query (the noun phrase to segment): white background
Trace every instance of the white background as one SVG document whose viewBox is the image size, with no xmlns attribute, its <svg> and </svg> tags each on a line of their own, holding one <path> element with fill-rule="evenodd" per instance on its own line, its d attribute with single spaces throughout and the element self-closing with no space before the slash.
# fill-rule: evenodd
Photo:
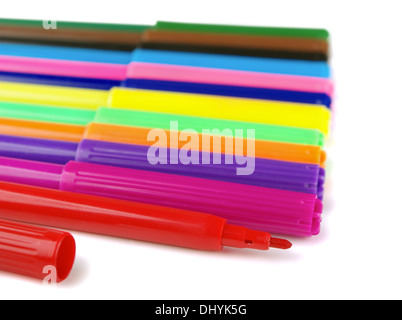
<svg viewBox="0 0 402 320">
<path fill-rule="evenodd" d="M 333 72 L 337 90 L 335 121 L 333 135 L 327 146 L 328 160 L 325 206 L 321 234 L 310 239 L 293 239 L 293 249 L 286 251 L 272 250 L 265 252 L 226 249 L 222 252 L 209 253 L 74 232 L 77 245 L 77 258 L 70 277 L 64 282 L 54 287 L 46 286 L 40 282 L 0 271 L 0 299 L 45 299 L 401 299 L 401 272 L 402 268 L 401 243 L 401 135 L 400 131 L 402 111 L 401 100 L 401 34 L 402 28 L 401 9 L 397 1 L 252 1 L 219 0 L 187 1 L 81 1 L 4 1 L 1 5 L 0 15 L 5 18 L 27 18 L 36 19 L 151 24 L 159 20 L 252 25 L 310 27 L 327 28 L 331 34 Z"/>
</svg>

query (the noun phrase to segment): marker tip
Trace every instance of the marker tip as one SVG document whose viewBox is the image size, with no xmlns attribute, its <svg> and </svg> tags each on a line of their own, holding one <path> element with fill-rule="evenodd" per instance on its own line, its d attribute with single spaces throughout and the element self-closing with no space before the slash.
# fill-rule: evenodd
<svg viewBox="0 0 402 320">
<path fill-rule="evenodd" d="M 276 238 L 272 237 L 270 241 L 270 247 L 274 248 L 283 249 L 288 249 L 292 247 L 292 243 L 290 241 L 283 239 Z"/>
</svg>

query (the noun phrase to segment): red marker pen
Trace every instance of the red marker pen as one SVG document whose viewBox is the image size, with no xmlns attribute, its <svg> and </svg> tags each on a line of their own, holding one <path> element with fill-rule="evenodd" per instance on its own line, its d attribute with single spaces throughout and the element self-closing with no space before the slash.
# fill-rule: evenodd
<svg viewBox="0 0 402 320">
<path fill-rule="evenodd" d="M 0 182 L 0 219 L 6 219 L 23 222 L 107 235 L 195 249 L 216 251 L 220 250 L 225 246 L 240 248 L 248 248 L 262 250 L 267 250 L 271 247 L 283 249 L 291 248 L 291 243 L 286 240 L 273 238 L 269 233 L 228 224 L 225 219 L 213 215 L 196 212 L 109 198 L 15 184 Z"/>
</svg>

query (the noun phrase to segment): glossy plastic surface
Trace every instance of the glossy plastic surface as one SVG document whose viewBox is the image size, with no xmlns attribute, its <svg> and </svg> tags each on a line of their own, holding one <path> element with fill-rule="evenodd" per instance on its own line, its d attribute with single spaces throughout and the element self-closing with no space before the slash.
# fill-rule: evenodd
<svg viewBox="0 0 402 320">
<path fill-rule="evenodd" d="M 34 74 L 67 77 L 87 78 L 122 81 L 126 78 L 127 66 L 118 64 L 77 61 L 50 59 L 0 55 L 0 71 L 13 73 Z"/>
<path fill-rule="evenodd" d="M 256 72 L 293 75 L 298 76 L 306 76 L 328 78 L 330 77 L 330 69 L 328 63 L 320 61 L 311 61 L 255 57 L 233 56 L 217 54 L 159 50 L 141 49 L 134 49 L 131 60 L 137 62 L 153 63 L 199 67 L 213 68 L 234 70 Z"/>
<path fill-rule="evenodd" d="M 328 42 L 322 39 L 287 37 L 247 35 L 222 33 L 178 31 L 155 29 L 148 29 L 143 32 L 142 39 L 142 47 L 147 48 L 169 50 L 226 54 L 231 54 L 249 56 L 272 57 L 311 60 L 320 60 L 325 61 L 328 57 Z"/>
<path fill-rule="evenodd" d="M 194 153 L 189 163 L 181 161 L 186 157 L 180 156 L 179 162 L 179 150 L 174 148 L 168 149 L 160 148 L 159 152 L 166 155 L 166 165 L 164 159 L 151 152 L 148 146 L 125 144 L 91 140 L 82 140 L 79 144 L 70 142 L 10 136 L 0 136 L 0 156 L 59 164 L 65 164 L 72 160 L 91 163 L 175 174 L 184 176 L 206 178 L 223 181 L 301 192 L 314 194 L 322 199 L 325 176 L 325 170 L 318 165 L 287 162 L 268 159 L 248 157 L 237 158 L 223 154 L 202 152 Z M 196 156 L 198 163 L 193 162 Z"/>
<path fill-rule="evenodd" d="M 83 22 L 61 21 L 57 21 L 57 26 L 62 29 L 79 30 L 88 30 L 111 31 L 136 32 L 141 32 L 152 26 L 145 25 L 123 24 L 104 23 L 90 22 Z M 37 27 L 43 27 L 43 20 L 14 19 L 6 19 L 2 18 L 4 19 L 0 19 L 1 24 L 16 26 Z"/>
<path fill-rule="evenodd" d="M 91 123 L 86 126 L 82 126 L 56 123 L 4 118 L 0 118 L 0 135 L 4 135 L 65 141 L 78 142 L 85 139 L 152 146 L 155 143 L 147 138 L 154 128 L 146 128 L 96 123 Z M 248 146 L 253 143 L 256 157 L 276 160 L 314 164 L 324 166 L 325 158 L 325 153 L 320 147 L 316 146 L 256 140 L 252 142 L 246 139 L 240 138 L 224 137 L 218 134 L 206 134 L 182 131 L 181 132 L 165 130 L 167 141 L 167 148 L 171 147 L 171 138 L 177 137 L 177 146 L 180 150 L 187 144 L 188 140 L 200 142 L 192 146 L 192 150 L 199 150 L 229 154 L 246 155 Z"/>
<path fill-rule="evenodd" d="M 0 82 L 0 100 L 4 102 L 25 103 L 81 108 L 96 110 L 101 106 L 105 106 L 151 112 L 170 113 L 202 117 L 207 117 L 221 119 L 298 127 L 312 129 L 318 129 L 327 135 L 329 130 L 331 111 L 324 106 L 311 105 L 298 103 L 218 96 L 148 90 L 121 88 L 114 88 L 110 91 L 100 90 L 39 85 Z"/>
<path fill-rule="evenodd" d="M 21 220 L 6 213 L 10 210 L 1 200 L 1 204 L 0 215 L 3 219 L 6 215 L 11 220 L 0 219 L 0 270 L 20 274 L 34 278 L 43 279 L 48 276 L 49 279 L 59 283 L 67 278 L 74 264 L 76 247 L 74 238 L 71 234 L 66 232 L 32 225 L 13 221 L 12 220 Z M 11 195 L 2 189 L 0 192 L 0 198 L 4 198 L 5 195 Z M 14 210 L 19 211 L 16 207 Z M 17 201 L 14 205 L 18 205 Z"/>
<path fill-rule="evenodd" d="M 12 219 L 18 221 L 106 235 L 202 250 L 221 250 L 223 244 L 239 247 L 244 247 L 267 250 L 271 239 L 270 233 L 249 230 L 242 228 L 236 232 L 235 241 L 224 232 L 227 223 L 225 219 L 215 216 L 202 213 L 121 200 L 75 193 L 0 182 L 0 219 Z"/>
<path fill-rule="evenodd" d="M 199 32 L 215 32 L 233 34 L 258 35 L 271 36 L 296 37 L 320 39 L 328 39 L 329 35 L 328 31 L 324 29 L 310 28 L 295 28 L 255 26 L 230 25 L 214 24 L 186 23 L 180 22 L 158 21 L 155 26 L 156 29 L 161 30 L 175 30 Z"/>
<path fill-rule="evenodd" d="M 136 89 L 118 88 L 112 88 L 108 106 L 113 107 L 150 112 L 171 113 L 192 116 L 206 117 L 239 121 L 254 122 L 268 124 L 290 126 L 313 129 L 318 129 L 327 135 L 329 131 L 331 111 L 324 106 L 301 104 L 287 102 L 269 101 L 264 100 L 240 98 L 184 93 Z"/>
<path fill-rule="evenodd" d="M 318 165 L 296 163 L 249 157 L 246 163 L 238 164 L 239 159 L 223 154 L 200 152 L 195 152 L 191 157 L 191 161 L 180 154 L 179 150 L 173 148 L 169 149 L 159 148 L 159 155 L 165 155 L 161 157 L 150 151 L 148 146 L 133 145 L 91 140 L 84 140 L 79 144 L 75 160 L 85 162 L 129 168 L 175 174 L 184 176 L 204 178 L 264 187 L 315 194 L 321 199 L 323 195 L 323 188 L 325 177 L 325 170 Z M 209 159 L 209 164 L 205 164 L 205 159 Z"/>
<path fill-rule="evenodd" d="M 48 30 L 43 27 L 44 21 L 39 21 L 35 24 L 30 25 L 26 23 L 9 23 L 0 18 L 0 40 L 12 42 L 21 42 L 34 44 L 59 45 L 70 47 L 93 48 L 99 49 L 131 51 L 140 43 L 143 28 L 139 26 L 138 30 L 127 31 L 109 30 L 98 30 L 94 28 L 80 28 L 75 26 L 72 28 L 62 22 L 57 21 L 57 29 Z"/>
<path fill-rule="evenodd" d="M 95 195 L 176 208 L 207 213 L 222 217 L 241 226 L 252 226 L 257 229 L 296 236 L 310 236 L 318 232 L 321 218 L 320 203 L 314 195 L 263 188 L 200 178 L 187 177 L 155 172 L 98 165 L 71 161 L 64 166 L 60 165 L 8 158 L 0 158 L 0 180 L 28 185 Z"/>
<path fill-rule="evenodd" d="M 245 136 L 248 129 L 255 130 L 255 139 L 262 140 L 323 146 L 324 142 L 324 135 L 317 129 L 310 129 L 294 127 L 264 124 L 252 122 L 236 121 L 204 117 L 190 116 L 176 114 L 138 111 L 135 110 L 100 107 L 96 113 L 94 121 L 102 123 L 151 128 L 159 128 L 169 130 L 171 121 L 176 121 L 178 125 L 179 130 L 192 129 L 201 134 L 206 129 L 216 129 L 220 131 L 222 135 L 226 135 L 226 132 L 233 134 L 236 129 L 242 129 Z"/>
<path fill-rule="evenodd" d="M 82 61 L 101 63 L 107 63 L 127 65 L 130 62 L 131 52 L 120 51 L 116 50 L 104 50 L 100 49 L 78 48 L 46 45 L 40 45 L 20 43 L 0 43 L 0 49 L 1 55 L 8 56 L 53 59 L 61 60 Z"/>
<path fill-rule="evenodd" d="M 84 126 L 93 121 L 101 123 L 140 127 L 145 128 L 158 128 L 170 130 L 170 121 L 177 121 L 179 130 L 189 129 L 190 128 L 201 134 L 203 129 L 216 129 L 220 131 L 222 135 L 227 135 L 225 129 L 229 129 L 232 134 L 237 129 L 243 129 L 245 134 L 249 128 L 255 130 L 255 138 L 258 140 L 264 140 L 289 143 L 323 146 L 324 138 L 323 134 L 317 129 L 310 129 L 237 121 L 229 121 L 229 120 L 161 113 L 145 112 L 123 109 L 101 107 L 96 110 L 92 110 L 41 105 L 4 102 L 0 102 L 0 116 L 1 118 L 26 120 Z"/>
<path fill-rule="evenodd" d="M 213 68 L 194 67 L 188 66 L 160 64 L 154 63 L 133 62 L 129 64 L 127 71 L 127 78 L 184 82 L 211 84 L 230 86 L 273 89 L 302 92 L 321 93 L 332 97 L 333 93 L 333 84 L 330 79 L 276 74 L 243 71 Z"/>
<path fill-rule="evenodd" d="M 85 125 L 94 120 L 96 110 L 91 110 L 78 108 L 60 107 L 35 104 L 22 103 L 4 102 L 0 102 L 0 118 L 17 119 L 33 121 L 53 122 L 53 123 L 73 125 Z"/>
<path fill-rule="evenodd" d="M 233 138 L 229 136 L 225 137 L 217 134 L 197 133 L 193 131 L 176 131 L 164 130 L 167 138 L 167 147 L 170 148 L 173 146 L 181 149 L 185 147 L 189 140 L 198 142 L 200 143 L 192 144 L 192 150 L 242 155 L 246 155 L 250 144 L 254 144 L 255 153 L 255 157 L 275 160 L 314 164 L 324 166 L 325 160 L 325 152 L 318 146 L 287 143 L 259 140 L 255 140 L 252 142 L 246 138 Z M 142 145 L 147 146 L 152 146 L 155 142 L 149 139 L 150 133 L 154 128 L 145 128 L 105 124 L 93 122 L 88 125 L 83 136 L 85 139 Z M 0 134 L 9 134 L 2 132 L 1 119 L 0 118 Z M 65 126 L 62 126 L 58 132 L 65 130 Z M 48 130 L 50 139 L 53 130 Z M 46 129 L 46 123 L 41 126 Z"/>
<path fill-rule="evenodd" d="M 81 126 L 75 125 L 36 121 L 4 118 L 0 118 L 0 135 L 18 136 L 20 137 L 35 138 L 56 140 L 76 142 L 81 141 L 85 133 L 85 126 Z"/>
<path fill-rule="evenodd" d="M 124 87 L 152 90 L 158 90 L 178 92 L 202 94 L 234 97 L 260 99 L 278 101 L 286 101 L 290 102 L 311 104 L 324 105 L 329 108 L 331 104 L 331 99 L 327 95 L 318 93 L 300 92 L 284 90 L 271 89 L 221 85 L 192 82 L 186 82 L 165 80 L 143 79 L 127 79 L 120 84 Z"/>
<path fill-rule="evenodd" d="M 0 82 L 0 101 L 5 102 L 22 103 L 46 105 L 51 106 L 70 107 L 86 109 L 92 110 L 96 110 L 99 106 L 106 105 L 109 95 L 109 91 L 105 90 L 101 90 L 65 87 L 48 85 L 42 85 L 21 83 L 5 82 Z"/>
</svg>

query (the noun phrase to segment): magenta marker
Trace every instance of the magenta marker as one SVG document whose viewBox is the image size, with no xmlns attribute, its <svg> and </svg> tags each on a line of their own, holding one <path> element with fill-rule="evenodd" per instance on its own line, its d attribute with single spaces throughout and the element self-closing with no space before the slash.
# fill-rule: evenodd
<svg viewBox="0 0 402 320">
<path fill-rule="evenodd" d="M 9 158 L 0 158 L 0 180 L 8 182 L 94 195 L 165 206 L 213 214 L 227 219 L 232 223 L 274 233 L 298 236 L 311 236 L 319 233 L 321 219 L 322 205 L 316 195 L 233 183 L 199 178 L 181 176 L 142 170 L 138 170 L 70 161 L 65 165 L 54 164 Z"/>
</svg>

